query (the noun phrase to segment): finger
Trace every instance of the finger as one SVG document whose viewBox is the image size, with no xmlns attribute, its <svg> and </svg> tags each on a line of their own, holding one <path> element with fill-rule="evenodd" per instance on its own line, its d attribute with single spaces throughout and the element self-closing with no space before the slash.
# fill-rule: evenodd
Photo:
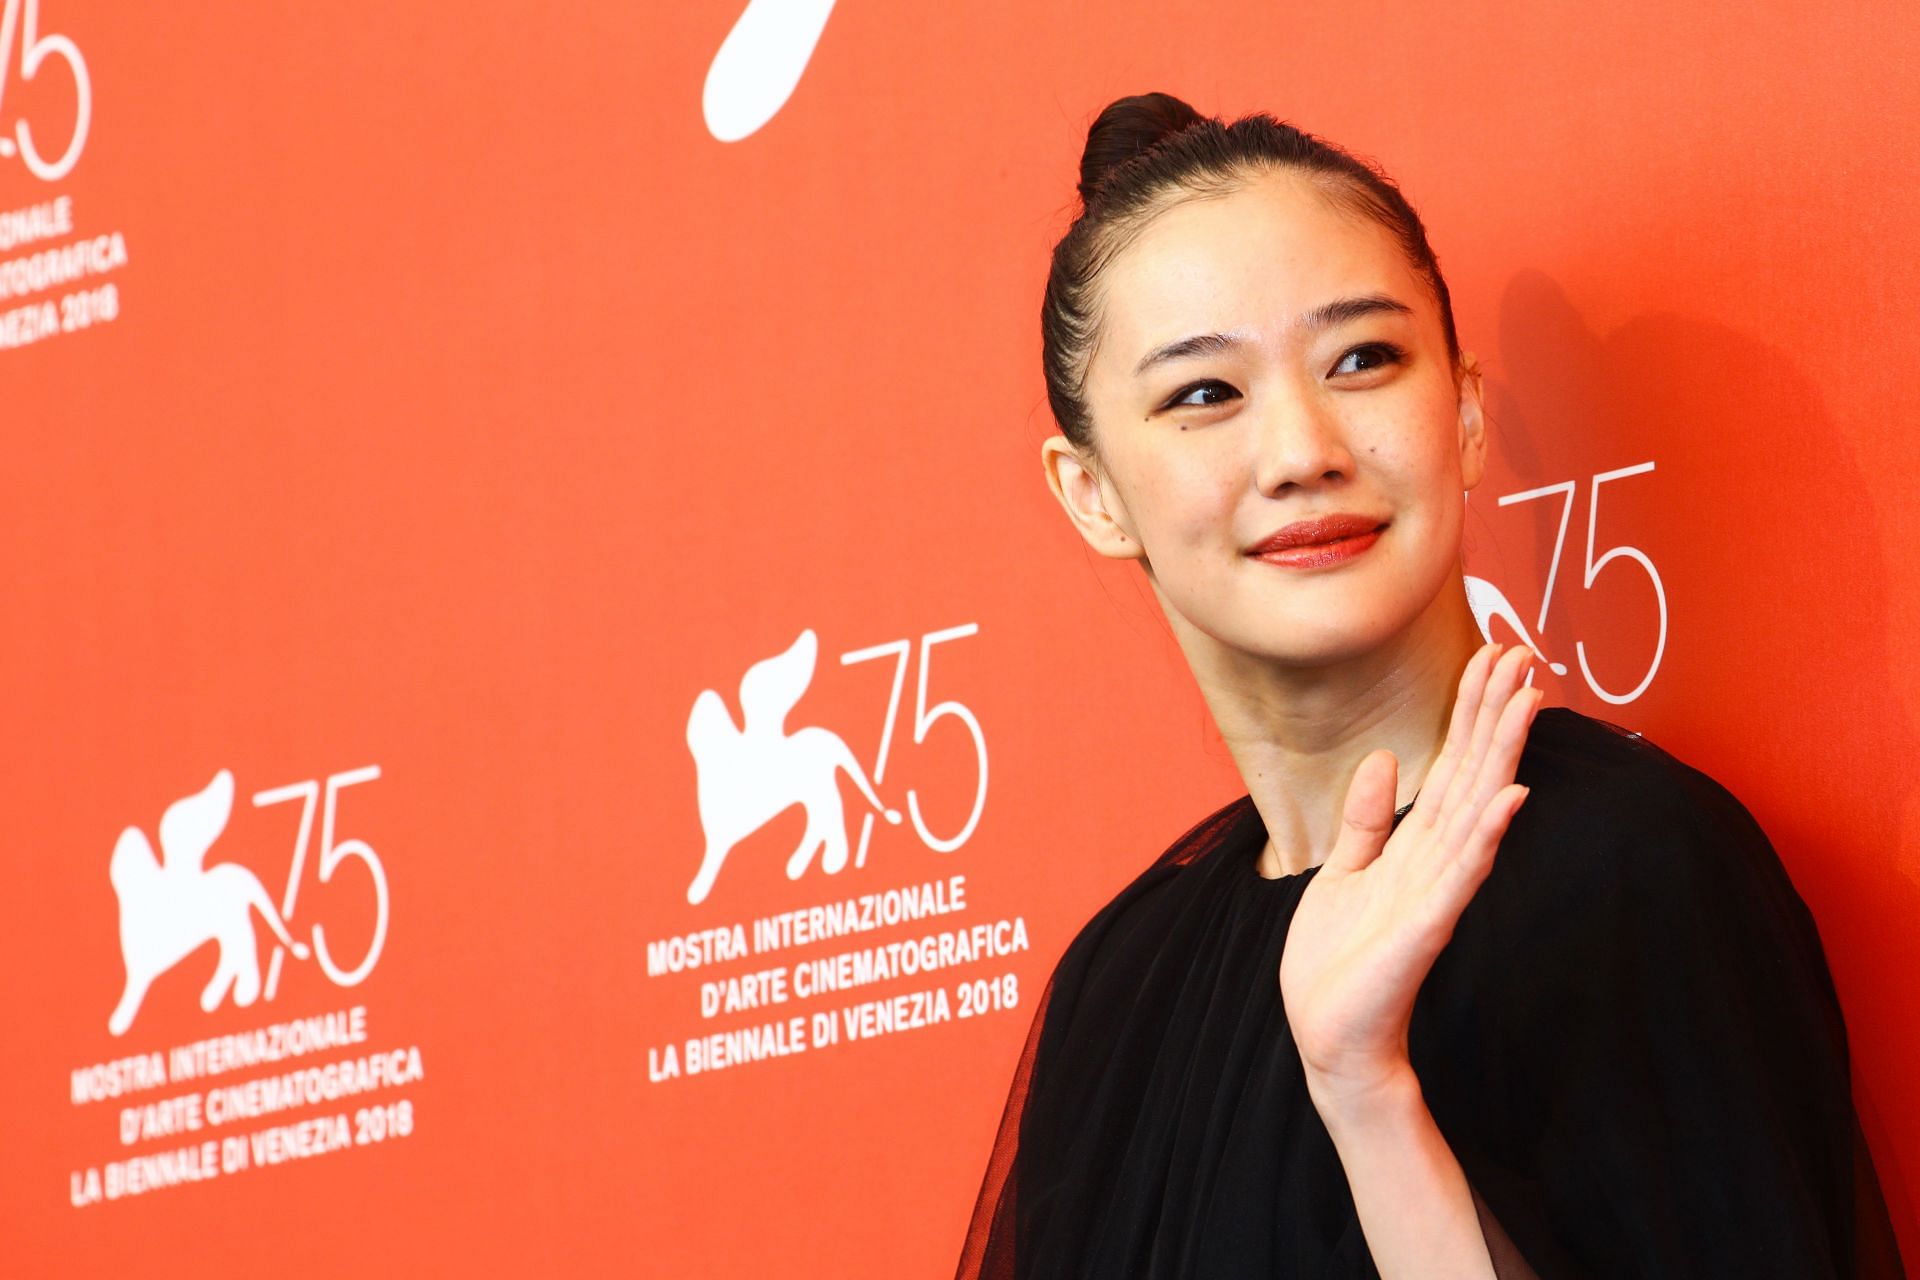
<svg viewBox="0 0 1920 1280">
<path fill-rule="evenodd" d="M 1434 893 L 1455 920 L 1491 870 L 1499 844 L 1518 809 L 1528 797 L 1529 788 L 1518 784 L 1510 784 L 1502 788 L 1482 811 L 1460 856 L 1448 862 L 1435 879 Z"/>
<path fill-rule="evenodd" d="M 1494 739 L 1484 757 L 1472 763 L 1472 776 L 1464 783 L 1459 802 L 1438 842 L 1444 851 L 1441 857 L 1451 860 L 1460 856 L 1472 839 L 1472 833 L 1501 788 L 1512 783 L 1517 763 L 1534 710 L 1543 695 L 1541 691 L 1529 689 L 1512 698 L 1503 709 Z"/>
<path fill-rule="evenodd" d="M 1475 714 L 1472 734 L 1463 757 L 1452 778 L 1442 807 L 1443 823 L 1451 818 L 1469 794 L 1502 712 L 1518 688 L 1524 671 L 1533 659 L 1532 651 L 1525 646 L 1516 646 L 1509 650 L 1494 664 Z"/>
<path fill-rule="evenodd" d="M 1398 774 L 1397 758 L 1390 750 L 1380 749 L 1369 753 L 1360 763 L 1349 786 L 1342 814 L 1342 828 L 1327 862 L 1335 870 L 1348 871 L 1361 869 L 1371 864 L 1379 855 L 1391 833 Z"/>
<path fill-rule="evenodd" d="M 1524 678 L 1534 659 L 1533 651 L 1525 645 L 1516 645 L 1503 654 L 1490 674 L 1475 723 L 1473 737 L 1466 757 L 1469 761 L 1484 758 L 1500 716 L 1523 685 Z"/>
<path fill-rule="evenodd" d="M 1467 806 L 1473 809 L 1484 808 L 1500 788 L 1512 783 L 1532 722 L 1545 695 L 1544 690 L 1529 687 L 1518 690 L 1502 710 L 1494 735 L 1468 793 Z"/>
<path fill-rule="evenodd" d="M 1459 848 L 1471 839 L 1471 833 L 1487 809 L 1493 806 L 1499 791 L 1512 783 L 1532 721 L 1544 697 L 1544 690 L 1528 688 L 1518 692 L 1503 708 L 1492 740 L 1464 794 L 1460 805 L 1446 833 L 1448 848 Z"/>
<path fill-rule="evenodd" d="M 1430 766 L 1408 819 L 1429 827 L 1440 812 L 1454 774 L 1465 755 L 1476 710 L 1483 694 L 1487 678 L 1503 647 L 1491 642 L 1477 650 L 1463 670 L 1451 712 L 1449 726 L 1440 754 Z"/>
</svg>

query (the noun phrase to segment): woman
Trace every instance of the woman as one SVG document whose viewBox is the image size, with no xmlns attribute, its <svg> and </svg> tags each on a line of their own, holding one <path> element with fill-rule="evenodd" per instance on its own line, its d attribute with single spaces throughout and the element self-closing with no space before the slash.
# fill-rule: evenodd
<svg viewBox="0 0 1920 1280">
<path fill-rule="evenodd" d="M 1042 450 L 1048 485 L 1091 548 L 1141 564 L 1249 791 L 1194 827 L 1087 923 L 1063 955 L 1037 1007 L 960 1263 L 960 1277 L 1818 1277 L 1903 1274 L 1852 1104 L 1845 1031 L 1816 928 L 1762 831 L 1730 792 L 1634 733 L 1540 701 L 1526 648 L 1482 644 L 1461 576 L 1462 495 L 1482 479 L 1487 445 L 1479 370 L 1457 343 L 1447 290 L 1419 219 L 1391 182 L 1338 149 L 1261 114 L 1225 125 L 1162 93 L 1117 100 L 1092 125 L 1082 163 L 1082 212 L 1055 250 L 1043 311 L 1044 367 L 1060 434 Z"/>
</svg>

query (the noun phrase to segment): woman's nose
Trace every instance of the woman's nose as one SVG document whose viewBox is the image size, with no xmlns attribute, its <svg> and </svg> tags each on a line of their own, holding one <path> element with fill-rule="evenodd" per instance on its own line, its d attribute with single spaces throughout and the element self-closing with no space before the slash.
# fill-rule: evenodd
<svg viewBox="0 0 1920 1280">
<path fill-rule="evenodd" d="M 1341 422 L 1326 406 L 1308 399 L 1269 402 L 1264 413 L 1257 415 L 1254 437 L 1256 481 L 1261 492 L 1272 496 L 1291 486 L 1311 487 L 1352 474 L 1354 464 Z"/>
</svg>

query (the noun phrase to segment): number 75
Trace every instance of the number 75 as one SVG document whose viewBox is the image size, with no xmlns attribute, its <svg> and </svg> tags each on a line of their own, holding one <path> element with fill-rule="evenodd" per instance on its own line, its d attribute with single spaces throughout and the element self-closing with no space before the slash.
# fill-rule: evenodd
<svg viewBox="0 0 1920 1280">
<path fill-rule="evenodd" d="M 355 857 L 367 867 L 374 887 L 376 919 L 370 946 L 361 961 L 351 971 L 340 967 L 328 951 L 323 927 L 316 922 L 312 932 L 314 956 L 330 980 L 342 987 L 358 985 L 371 973 L 382 951 L 389 921 L 388 883 L 376 850 L 360 839 L 335 840 L 336 803 L 340 789 L 379 778 L 380 766 L 372 765 L 331 775 L 326 779 L 318 880 L 326 884 L 344 860 Z M 255 793 L 252 800 L 256 808 L 300 798 L 305 800 L 281 909 L 281 918 L 291 924 L 306 859 L 314 808 L 322 787 L 317 780 L 307 780 Z M 264 992 L 269 1000 L 275 996 L 285 948 L 275 946 Z"/>
<path fill-rule="evenodd" d="M 1591 589 L 1599 573 L 1616 559 L 1627 558 L 1642 567 L 1653 588 L 1658 609 L 1658 633 L 1653 660 L 1638 684 L 1622 695 L 1601 687 L 1591 670 L 1582 640 L 1575 641 L 1576 655 L 1588 687 L 1602 700 L 1615 705 L 1633 701 L 1647 689 L 1661 664 L 1668 631 L 1668 609 L 1663 582 L 1651 559 L 1640 549 L 1622 544 L 1611 547 L 1596 559 L 1595 548 L 1600 489 L 1603 484 L 1656 470 L 1653 460 L 1593 475 L 1590 491 L 1583 589 Z M 1544 633 L 1578 482 L 1572 480 L 1501 496 L 1497 504 L 1503 507 L 1559 494 L 1565 496 L 1561 518 L 1534 632 Z M 1530 645 L 1531 641 L 1499 590 L 1476 579 L 1469 579 L 1470 590 L 1476 583 L 1491 595 L 1476 602 L 1475 615 L 1492 612 L 1504 614 Z"/>
</svg>

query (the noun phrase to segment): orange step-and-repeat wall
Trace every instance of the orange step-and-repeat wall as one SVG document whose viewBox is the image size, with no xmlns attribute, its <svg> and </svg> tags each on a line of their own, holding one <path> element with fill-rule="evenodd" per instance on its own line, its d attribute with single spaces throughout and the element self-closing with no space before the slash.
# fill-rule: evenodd
<svg viewBox="0 0 1920 1280">
<path fill-rule="evenodd" d="M 785 3 L 283 6 L 5 0 L 0 36 L 0 545 L 5 546 L 5 1112 L 0 1269 L 10 1275 L 402 1273 L 925 1276 L 950 1274 L 1034 996 L 1078 924 L 1192 821 L 1243 790 L 1136 567 L 1092 558 L 1043 488 L 1037 303 L 1089 120 L 1112 97 L 1161 88 L 1225 116 L 1264 109 L 1382 161 L 1424 214 L 1453 288 L 1463 342 L 1488 368 L 1494 470 L 1469 501 L 1468 568 L 1493 636 L 1536 643 L 1550 699 L 1636 728 L 1728 784 L 1759 816 L 1818 921 L 1852 1032 L 1858 1104 L 1907 1256 L 1920 1256 L 1914 972 L 1920 969 L 1919 673 L 1902 639 L 1920 630 L 1920 363 L 1917 21 L 1907 5 L 1764 6 L 1735 20 L 1705 0 L 1403 6 Z"/>
</svg>

